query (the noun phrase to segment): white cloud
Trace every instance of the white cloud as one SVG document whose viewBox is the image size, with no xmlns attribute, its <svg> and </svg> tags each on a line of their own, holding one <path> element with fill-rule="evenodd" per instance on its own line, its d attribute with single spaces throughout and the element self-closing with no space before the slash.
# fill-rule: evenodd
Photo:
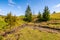
<svg viewBox="0 0 60 40">
<path fill-rule="evenodd" d="M 0 15 L 3 15 L 5 11 L 4 12 L 1 8 L 0 10 Z"/>
<path fill-rule="evenodd" d="M 7 1 L 11 4 L 15 4 L 17 3 L 13 2 L 13 0 L 9 0 Z"/>
<path fill-rule="evenodd" d="M 56 11 L 56 12 L 60 12 L 60 3 L 58 4 L 57 4 L 51 7 L 51 12 Z"/>
<path fill-rule="evenodd" d="M 55 4 L 54 8 L 59 8 L 60 7 L 60 3 L 56 5 Z"/>
<path fill-rule="evenodd" d="M 18 9 L 21 9 L 21 6 L 17 6 Z"/>
<path fill-rule="evenodd" d="M 8 0 L 8 5 L 12 7 L 15 6 L 15 5 L 17 3 L 13 2 L 13 0 Z"/>
<path fill-rule="evenodd" d="M 8 4 L 9 6 L 14 7 L 14 5 L 10 4 Z"/>
<path fill-rule="evenodd" d="M 16 5 L 16 3 L 12 0 L 8 0 L 8 5 L 11 7 L 15 7 L 19 10 L 21 10 L 21 6 L 20 5 Z"/>
</svg>

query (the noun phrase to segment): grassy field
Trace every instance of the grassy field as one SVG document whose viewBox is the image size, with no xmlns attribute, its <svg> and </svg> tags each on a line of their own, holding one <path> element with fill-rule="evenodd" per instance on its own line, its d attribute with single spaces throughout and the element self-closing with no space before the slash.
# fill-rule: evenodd
<svg viewBox="0 0 60 40">
<path fill-rule="evenodd" d="M 13 34 L 10 34 L 5 37 L 2 37 L 2 40 L 18 40 L 16 39 L 21 40 L 60 40 L 60 34 L 50 33 L 42 31 L 40 31 L 37 29 L 35 29 L 35 30 L 29 27 L 26 27 L 17 32 Z"/>
<path fill-rule="evenodd" d="M 0 30 L 4 28 L 3 27 L 7 24 L 6 23 L 2 17 L 0 17 Z"/>
<path fill-rule="evenodd" d="M 55 13 L 50 15 L 51 19 L 56 20 L 60 20 L 60 11 L 59 13 Z"/>
<path fill-rule="evenodd" d="M 60 40 L 60 33 L 56 34 L 57 33 L 50 33 L 42 31 L 40 31 L 37 29 L 34 30 L 34 29 L 27 27 L 24 28 L 15 33 L 9 34 L 5 37 L 0 36 L 0 40 L 19 40 L 17 39 L 22 40 Z M 12 30 L 12 29 L 21 25 L 21 24 L 28 23 L 24 21 L 23 20 L 24 16 L 18 16 L 17 19 L 18 20 L 16 24 L 15 25 L 15 26 L 11 27 L 11 29 L 10 28 L 10 27 L 4 26 L 8 24 L 4 22 L 4 18 L 0 17 L 0 33 L 4 33 L 4 31 L 8 31 Z M 60 22 L 60 13 L 54 13 L 56 14 L 51 14 L 50 18 L 51 16 L 51 20 L 47 22 L 38 23 L 41 25 L 47 25 L 51 27 L 58 28 L 60 28 L 60 24 L 57 22 Z M 38 19 L 35 17 L 33 17 L 33 19 L 35 22 L 35 18 Z M 34 24 L 34 22 L 30 22 L 32 23 L 29 24 Z M 57 23 L 58 24 L 55 23 L 56 21 Z M 52 23 L 53 21 L 53 25 Z M 19 36 L 18 37 L 18 35 L 19 35 Z"/>
</svg>

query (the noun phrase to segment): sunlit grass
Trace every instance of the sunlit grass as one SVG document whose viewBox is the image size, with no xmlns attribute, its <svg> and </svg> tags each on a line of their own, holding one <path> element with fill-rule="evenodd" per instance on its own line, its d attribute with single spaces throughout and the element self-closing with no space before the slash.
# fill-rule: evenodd
<svg viewBox="0 0 60 40">
<path fill-rule="evenodd" d="M 26 27 L 20 30 L 20 31 L 15 34 L 10 34 L 6 37 L 4 38 L 5 40 L 8 39 L 12 40 L 16 40 L 17 36 L 15 35 L 17 34 L 21 35 L 19 36 L 19 40 L 60 40 L 60 34 L 50 33 L 42 31 L 40 31 L 37 29 L 33 29 L 29 27 Z"/>
<path fill-rule="evenodd" d="M 53 13 L 55 14 L 51 14 L 50 18 L 51 16 L 51 19 L 60 20 L 60 13 Z"/>
</svg>

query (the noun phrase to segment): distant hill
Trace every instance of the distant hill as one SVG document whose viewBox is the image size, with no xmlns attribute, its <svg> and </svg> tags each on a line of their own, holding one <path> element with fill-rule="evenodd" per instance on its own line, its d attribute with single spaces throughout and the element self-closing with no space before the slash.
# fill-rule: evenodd
<svg viewBox="0 0 60 40">
<path fill-rule="evenodd" d="M 51 19 L 60 20 L 60 12 L 58 13 L 54 13 L 50 15 Z"/>
</svg>

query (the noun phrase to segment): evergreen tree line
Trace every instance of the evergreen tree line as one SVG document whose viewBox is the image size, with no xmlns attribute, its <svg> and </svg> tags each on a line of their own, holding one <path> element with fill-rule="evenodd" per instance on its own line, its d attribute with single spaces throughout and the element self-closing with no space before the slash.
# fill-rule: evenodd
<svg viewBox="0 0 60 40">
<path fill-rule="evenodd" d="M 40 21 L 46 21 L 50 20 L 50 12 L 48 6 L 45 6 L 43 14 L 42 15 L 39 11 L 38 13 L 38 17 L 37 15 L 38 21 L 42 22 Z M 25 12 L 25 21 L 31 22 L 32 20 L 32 15 L 33 17 L 29 4 Z"/>
<path fill-rule="evenodd" d="M 43 14 L 42 14 L 39 12 L 37 16 L 38 20 L 36 20 L 41 22 L 42 21 L 48 21 L 50 19 L 50 15 L 49 8 L 46 6 L 45 6 Z M 5 18 L 5 22 L 8 23 L 9 27 L 10 26 L 16 25 L 15 24 L 17 21 L 17 17 L 16 16 L 12 16 L 11 11 L 10 14 L 9 12 Z M 30 22 L 32 21 L 32 15 L 33 17 L 29 4 L 25 12 L 25 16 L 24 20 Z"/>
</svg>

